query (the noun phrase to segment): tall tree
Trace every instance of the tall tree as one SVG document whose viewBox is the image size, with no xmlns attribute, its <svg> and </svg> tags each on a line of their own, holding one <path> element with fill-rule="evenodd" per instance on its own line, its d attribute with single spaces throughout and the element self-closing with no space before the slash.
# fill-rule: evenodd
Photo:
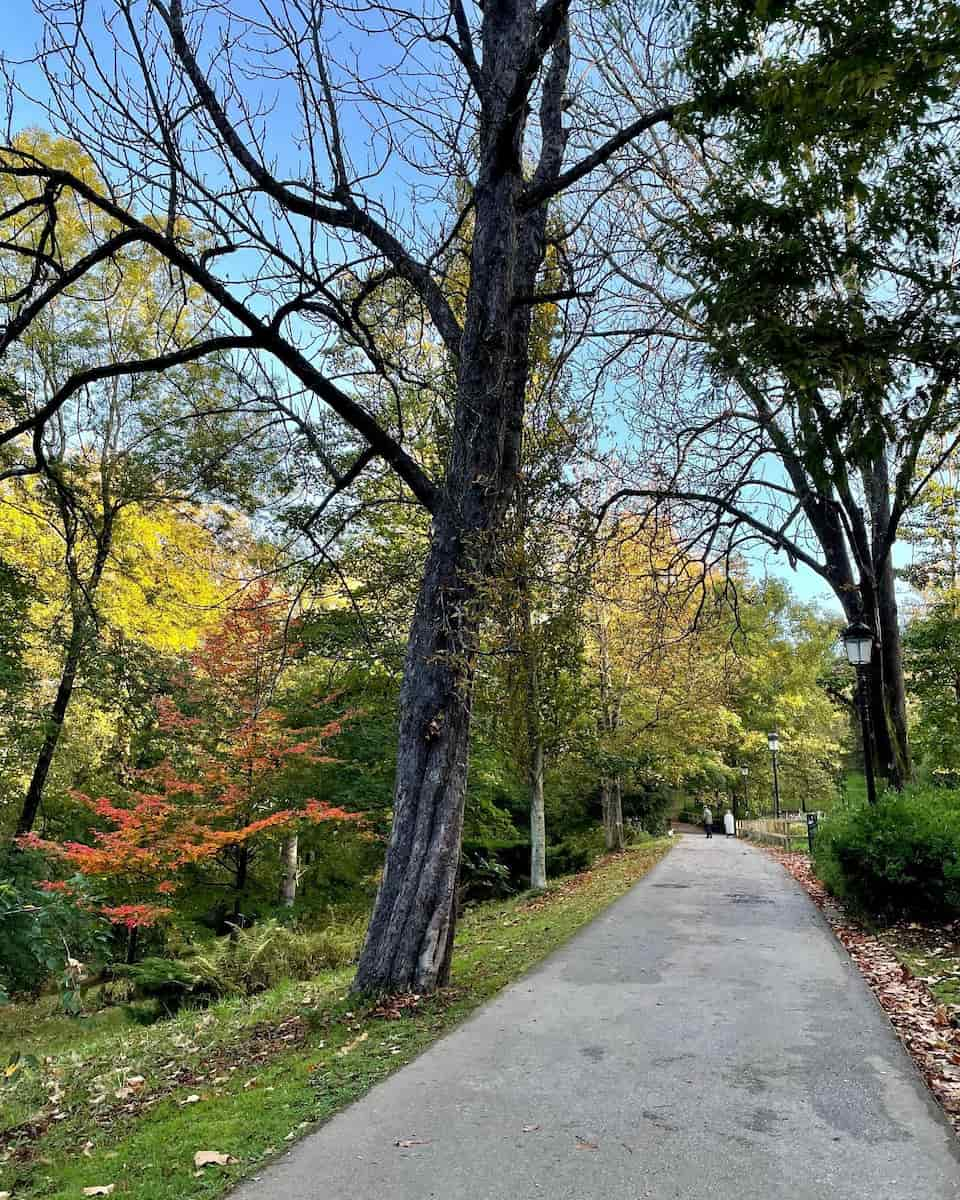
<svg viewBox="0 0 960 1200">
<path fill-rule="evenodd" d="M 116 363 L 158 353 L 200 314 L 186 311 L 182 297 L 154 249 L 131 242 L 84 272 L 82 284 L 59 288 L 13 339 L 8 324 L 5 365 L 20 392 L 8 397 L 8 414 L 16 425 L 32 429 L 31 443 L 18 454 L 16 442 L 6 469 L 5 500 L 30 506 L 54 528 L 62 543 L 62 572 L 67 583 L 65 643 L 57 686 L 44 721 L 44 731 L 16 827 L 17 837 L 32 830 L 83 663 L 99 640 L 98 593 L 110 559 L 121 514 L 134 505 L 146 510 L 190 501 L 226 486 L 231 472 L 230 451 L 252 434 L 249 427 L 214 411 L 223 390 L 223 374 L 212 361 L 202 369 L 184 364 L 167 374 L 118 372 Z M 79 198 L 41 200 L 39 184 L 32 179 L 0 175 L 0 203 L 4 203 L 2 281 L 9 307 L 22 318 L 38 264 L 51 253 L 82 262 L 94 254 L 107 227 L 97 207 Z M 87 180 L 97 182 L 91 162 L 72 143 L 32 133 L 15 140 L 13 154 L 40 155 Z M 34 204 L 48 202 L 55 241 L 48 245 L 30 217 Z M 207 423 L 197 420 L 177 436 L 187 407 L 192 418 L 206 408 Z M 81 360 L 97 362 L 98 367 L 77 373 Z M 11 242 L 24 252 L 9 251 Z"/>
<path fill-rule="evenodd" d="M 26 834 L 20 844 L 47 852 L 89 878 L 101 881 L 113 896 L 102 912 L 112 921 L 132 929 L 150 925 L 170 914 L 170 901 L 198 869 L 215 872 L 231 893 L 234 922 L 241 922 L 252 870 L 268 834 L 284 838 L 285 894 L 294 899 L 297 864 L 291 847 L 301 824 L 356 818 L 328 801 L 289 795 L 284 782 L 285 771 L 298 762 L 330 762 L 326 746 L 342 729 L 339 719 L 309 731 L 286 728 L 273 704 L 277 686 L 294 648 L 285 634 L 289 605 L 265 580 L 233 604 L 188 660 L 188 675 L 177 702 L 168 697 L 157 698 L 157 732 L 165 753 L 158 763 L 137 773 L 136 786 L 119 798 L 77 796 L 99 824 L 87 842 L 56 842 Z"/>
<path fill-rule="evenodd" d="M 902 6 L 885 2 L 761 5 L 731 0 L 705 0 L 694 7 L 685 37 L 686 68 L 701 99 L 687 111 L 679 136 L 664 140 L 646 165 L 664 182 L 660 200 L 635 220 L 628 195 L 612 209 L 607 254 L 619 268 L 635 314 L 618 322 L 639 353 L 618 346 L 647 384 L 634 413 L 649 445 L 661 446 L 661 466 L 629 491 L 655 499 L 717 560 L 749 541 L 771 548 L 814 572 L 834 590 L 848 619 L 865 618 L 877 636 L 870 691 L 880 768 L 897 785 L 911 775 L 900 630 L 892 553 L 905 517 L 918 502 L 931 472 L 956 447 L 958 358 L 954 333 L 960 298 L 953 275 L 957 170 L 956 111 L 960 15 L 955 4 Z M 647 266 L 636 264 L 637 237 L 651 256 Z"/>
<path fill-rule="evenodd" d="M 313 409 L 322 404 L 338 419 L 327 426 L 342 446 L 351 438 L 359 455 L 352 469 L 332 472 L 334 489 L 346 486 L 373 457 L 388 463 L 432 517 L 431 537 L 410 636 L 400 706 L 394 821 L 387 860 L 356 979 L 359 988 L 431 990 L 446 977 L 450 961 L 478 623 L 478 586 L 513 490 L 520 455 L 532 310 L 546 298 L 539 287 L 550 201 L 564 193 L 574 228 L 593 200 L 588 177 L 673 111 L 661 106 L 625 121 L 621 104 L 570 83 L 574 54 L 594 62 L 605 37 L 601 14 L 575 38 L 570 0 L 467 5 L 458 0 L 405 9 L 305 1 L 247 16 L 241 5 L 227 3 L 216 10 L 178 0 L 112 0 L 110 24 L 81 1 L 42 0 L 47 98 L 41 101 L 51 121 L 85 148 L 109 187 L 13 146 L 4 158 L 4 173 L 37 182 L 38 199 L 24 210 L 44 230 L 34 286 L 14 310 L 1 351 L 59 294 L 129 243 L 145 244 L 162 256 L 181 280 L 219 306 L 222 333 L 199 333 L 171 354 L 192 359 L 230 344 L 272 358 L 280 375 L 275 400 L 320 464 L 329 459 Z M 454 373 L 449 439 L 440 463 L 415 457 L 395 388 L 381 410 L 360 403 L 349 382 L 355 372 L 401 379 L 401 366 L 383 357 L 350 294 L 358 276 L 393 288 L 396 328 L 427 323 Z M 48 199 L 63 193 L 98 208 L 110 231 L 87 256 L 64 264 L 45 252 L 53 236 Z M 436 264 L 468 206 L 474 220 L 462 323 L 442 290 Z M 267 119 L 257 87 L 239 82 L 255 78 L 269 60 L 271 94 L 282 92 L 283 122 Z M 33 429 L 56 411 L 59 393 L 40 415 L 13 425 L 6 436 Z M 395 64 L 422 54 L 427 75 L 413 83 Z M 466 178 L 471 185 L 462 205 L 445 185 Z M 359 53 L 337 56 L 336 47 L 353 41 Z"/>
</svg>

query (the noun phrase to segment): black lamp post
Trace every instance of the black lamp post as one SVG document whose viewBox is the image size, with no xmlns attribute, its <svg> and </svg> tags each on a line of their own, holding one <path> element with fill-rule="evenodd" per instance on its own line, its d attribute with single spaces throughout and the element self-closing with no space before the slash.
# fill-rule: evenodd
<svg viewBox="0 0 960 1200">
<path fill-rule="evenodd" d="M 864 764 L 869 804 L 877 804 L 874 770 L 874 754 L 867 685 L 867 677 L 875 641 L 873 631 L 862 621 L 853 621 L 841 635 L 848 661 L 856 668 L 858 701 L 860 711 Z"/>
<path fill-rule="evenodd" d="M 774 730 L 768 733 L 768 744 L 772 758 L 774 812 L 776 820 L 780 818 L 781 814 L 778 769 L 779 732 Z"/>
</svg>

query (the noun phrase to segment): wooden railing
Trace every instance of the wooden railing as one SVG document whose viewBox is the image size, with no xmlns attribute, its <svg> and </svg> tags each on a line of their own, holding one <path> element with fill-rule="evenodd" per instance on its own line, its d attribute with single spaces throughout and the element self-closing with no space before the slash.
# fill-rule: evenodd
<svg viewBox="0 0 960 1200">
<path fill-rule="evenodd" d="M 806 817 L 802 814 L 791 815 L 789 814 L 779 819 L 767 818 L 752 820 L 743 820 L 738 822 L 739 836 L 789 847 L 790 843 L 799 839 L 806 840 L 807 834 Z M 821 820 L 823 814 L 818 814 Z"/>
</svg>

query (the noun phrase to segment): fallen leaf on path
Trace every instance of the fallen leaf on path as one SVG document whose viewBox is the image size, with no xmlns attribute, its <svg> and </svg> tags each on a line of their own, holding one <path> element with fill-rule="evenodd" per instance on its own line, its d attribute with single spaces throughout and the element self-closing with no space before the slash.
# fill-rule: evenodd
<svg viewBox="0 0 960 1200">
<path fill-rule="evenodd" d="M 222 1166 L 238 1162 L 237 1159 L 230 1155 L 225 1153 L 210 1151 L 197 1151 L 194 1156 L 194 1166 L 199 1169 L 209 1165 L 215 1165 Z"/>
<path fill-rule="evenodd" d="M 594 1151 L 598 1150 L 598 1143 L 582 1138 L 578 1136 L 577 1139 L 576 1149 L 581 1150 L 589 1150 Z"/>
<path fill-rule="evenodd" d="M 399 1140 L 395 1141 L 395 1146 L 401 1148 L 409 1148 L 422 1145 L 428 1145 L 432 1143 L 428 1140 L 408 1139 L 404 1140 Z"/>
<path fill-rule="evenodd" d="M 533 1125 L 527 1125 L 522 1127 L 522 1132 L 527 1133 L 539 1131 L 541 1127 L 538 1123 Z"/>
</svg>

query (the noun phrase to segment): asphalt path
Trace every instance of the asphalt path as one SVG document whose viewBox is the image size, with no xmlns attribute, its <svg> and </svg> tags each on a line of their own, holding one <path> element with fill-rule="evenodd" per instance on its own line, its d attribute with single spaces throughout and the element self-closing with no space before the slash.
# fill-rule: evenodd
<svg viewBox="0 0 960 1200">
<path fill-rule="evenodd" d="M 780 1200 L 949 1200 L 960 1197 L 959 1146 L 873 997 L 812 903 L 782 868 L 753 848 L 732 840 L 685 835 L 662 863 L 590 926 L 417 1059 L 310 1135 L 234 1194 L 235 1200 Z"/>
</svg>

